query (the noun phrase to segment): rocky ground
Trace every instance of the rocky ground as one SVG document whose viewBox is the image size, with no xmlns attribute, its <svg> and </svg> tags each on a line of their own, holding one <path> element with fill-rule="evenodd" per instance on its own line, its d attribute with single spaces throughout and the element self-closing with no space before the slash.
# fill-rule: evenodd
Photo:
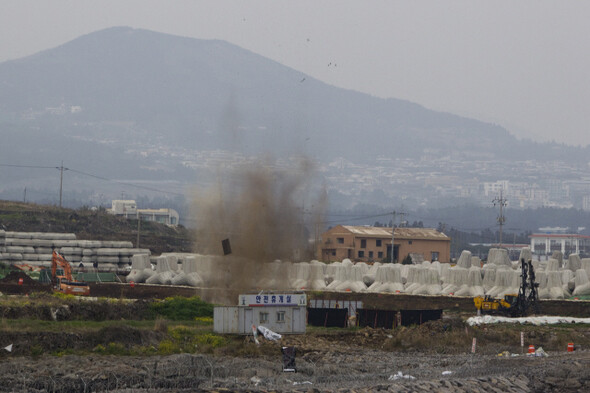
<svg viewBox="0 0 590 393">
<path fill-rule="evenodd" d="M 456 348 L 449 354 L 434 353 L 426 348 L 419 349 L 389 350 L 386 342 L 392 339 L 391 331 L 364 329 L 349 335 L 334 334 L 295 336 L 285 336 L 280 342 L 264 341 L 258 346 L 249 337 L 243 338 L 239 352 L 228 348 L 214 355 L 194 354 L 137 357 L 121 356 L 17 356 L 3 349 L 0 361 L 0 392 L 181 392 L 204 391 L 247 391 L 356 392 L 397 391 L 410 392 L 432 391 L 441 392 L 569 392 L 590 391 L 590 351 L 579 349 L 573 352 L 548 351 L 548 357 L 535 357 L 524 355 L 499 356 L 488 349 L 471 355 L 469 349 Z M 283 372 L 281 349 L 283 345 L 296 346 L 296 372 Z M 58 335 L 47 339 L 60 339 Z"/>
<path fill-rule="evenodd" d="M 400 327 L 392 330 L 364 328 L 360 329 L 327 329 L 310 327 L 305 335 L 284 336 L 280 342 L 262 340 L 258 346 L 251 337 L 233 337 L 229 345 L 213 350 L 195 348 L 196 352 L 171 355 L 131 356 L 98 355 L 92 349 L 114 343 L 124 346 L 157 347 L 166 336 L 159 328 L 135 328 L 125 323 L 144 313 L 147 303 L 142 300 L 131 302 L 108 301 L 74 302 L 67 307 L 52 305 L 55 299 L 49 295 L 20 297 L 26 304 L 16 307 L 9 298 L 0 307 L 0 392 L 191 392 L 195 391 L 368 392 L 386 391 L 417 392 L 425 391 L 448 392 L 590 392 L 590 325 L 531 326 L 491 326 L 469 327 L 464 322 L 466 316 L 450 312 L 441 320 L 428 322 L 420 326 Z M 122 322 L 97 329 L 79 329 L 75 331 L 22 331 L 4 328 L 5 320 L 21 318 L 39 319 L 47 322 L 80 319 L 89 321 L 116 320 Z M 296 373 L 283 372 L 281 346 L 296 347 Z M 0 283 L 6 289 L 10 286 L 37 291 L 36 284 L 23 279 L 22 285 L 17 283 L 22 274 L 13 274 Z M 545 348 L 548 357 L 525 356 L 519 342 L 521 332 L 525 338 L 525 349 L 531 344 Z M 569 341 L 576 343 L 575 352 L 566 352 Z M 474 336 L 478 340 L 475 354 L 470 353 Z M 90 355 L 60 355 L 69 351 Z M 36 299 L 46 303 L 35 306 Z M 11 344 L 11 351 L 2 348 Z"/>
</svg>

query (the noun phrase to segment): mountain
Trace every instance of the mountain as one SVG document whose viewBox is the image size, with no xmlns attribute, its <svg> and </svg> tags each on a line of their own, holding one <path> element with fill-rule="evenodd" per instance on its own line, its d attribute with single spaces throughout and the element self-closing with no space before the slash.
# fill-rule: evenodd
<svg viewBox="0 0 590 393">
<path fill-rule="evenodd" d="M 223 41 L 193 39 L 126 27 L 116 27 L 88 34 L 58 47 L 21 59 L 0 63 L 0 134 L 4 143 L 0 144 L 0 155 L 4 163 L 35 166 L 58 165 L 62 161 L 72 167 L 108 178 L 185 180 L 195 178 L 178 157 L 180 151 L 188 155 L 205 150 L 225 150 L 247 154 L 271 153 L 280 157 L 305 153 L 327 162 L 341 156 L 354 162 L 373 163 L 377 157 L 393 157 L 450 156 L 467 160 L 476 156 L 497 160 L 530 159 L 550 157 L 574 160 L 587 155 L 588 150 L 519 140 L 500 126 L 428 109 L 414 103 L 397 99 L 384 99 L 328 85 L 300 72 Z M 0 173 L 0 183 L 17 182 L 27 176 L 36 176 L 40 182 L 47 175 L 21 168 Z"/>
</svg>

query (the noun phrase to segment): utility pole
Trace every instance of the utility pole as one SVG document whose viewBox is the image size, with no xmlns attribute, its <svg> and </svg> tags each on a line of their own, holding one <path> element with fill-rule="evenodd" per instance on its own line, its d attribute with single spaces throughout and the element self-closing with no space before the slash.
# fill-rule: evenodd
<svg viewBox="0 0 590 393">
<path fill-rule="evenodd" d="M 503 196 L 503 189 L 500 189 L 500 198 L 496 197 L 492 202 L 494 206 L 499 205 L 500 210 L 500 214 L 497 218 L 497 220 L 499 224 L 499 240 L 500 248 L 502 245 L 502 231 L 505 220 L 505 218 L 503 214 L 503 208 L 507 205 L 507 201 Z"/>
<path fill-rule="evenodd" d="M 393 265 L 394 261 L 394 239 L 395 219 L 396 213 L 394 210 L 392 213 L 393 216 L 392 221 L 392 237 L 391 252 L 391 256 L 390 261 Z"/>
<path fill-rule="evenodd" d="M 24 191 L 23 202 L 26 203 L 26 188 L 25 186 Z"/>
<path fill-rule="evenodd" d="M 60 170 L 60 181 L 59 200 L 59 207 L 62 208 L 62 199 L 63 181 L 63 174 L 64 170 L 68 170 L 68 168 L 64 168 L 63 165 L 63 161 L 61 161 L 61 166 L 55 168 Z"/>
<path fill-rule="evenodd" d="M 404 227 L 406 226 L 406 222 L 404 221 L 404 217 L 406 213 L 405 212 L 401 212 L 399 213 L 398 213 L 400 217 L 400 227 Z M 402 207 L 403 209 L 403 206 Z"/>
<path fill-rule="evenodd" d="M 137 219 L 138 223 L 137 232 L 137 237 L 136 248 L 139 249 L 140 245 L 140 225 L 141 219 L 140 214 L 141 213 L 137 212 Z"/>
</svg>

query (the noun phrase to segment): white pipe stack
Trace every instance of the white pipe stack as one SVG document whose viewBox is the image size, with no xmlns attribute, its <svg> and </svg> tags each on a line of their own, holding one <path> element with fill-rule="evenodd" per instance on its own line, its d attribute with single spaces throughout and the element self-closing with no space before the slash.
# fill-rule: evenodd
<svg viewBox="0 0 590 393">
<path fill-rule="evenodd" d="M 146 249 L 135 249 L 130 241 L 121 241 L 77 240 L 75 234 L 69 233 L 0 231 L 0 262 L 16 265 L 23 264 L 38 267 L 51 267 L 52 253 L 54 249 L 61 254 L 76 268 L 81 264 L 86 269 L 98 264 L 98 269 L 103 271 L 110 270 L 128 269 L 131 263 L 131 256 L 139 254 L 145 254 L 150 255 L 150 251 Z"/>
</svg>

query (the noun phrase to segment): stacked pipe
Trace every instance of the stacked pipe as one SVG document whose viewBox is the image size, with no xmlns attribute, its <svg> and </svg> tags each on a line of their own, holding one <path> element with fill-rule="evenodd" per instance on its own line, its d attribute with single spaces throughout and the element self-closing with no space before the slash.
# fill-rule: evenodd
<svg viewBox="0 0 590 393">
<path fill-rule="evenodd" d="M 0 231 L 0 262 L 15 265 L 26 265 L 34 267 L 51 267 L 52 252 L 54 249 L 61 254 L 74 266 L 91 267 L 95 266 L 102 271 L 113 271 L 130 268 L 132 261 L 132 256 L 137 255 L 150 255 L 150 250 L 133 248 L 132 242 L 123 241 L 78 240 L 74 233 L 52 233 Z"/>
</svg>

